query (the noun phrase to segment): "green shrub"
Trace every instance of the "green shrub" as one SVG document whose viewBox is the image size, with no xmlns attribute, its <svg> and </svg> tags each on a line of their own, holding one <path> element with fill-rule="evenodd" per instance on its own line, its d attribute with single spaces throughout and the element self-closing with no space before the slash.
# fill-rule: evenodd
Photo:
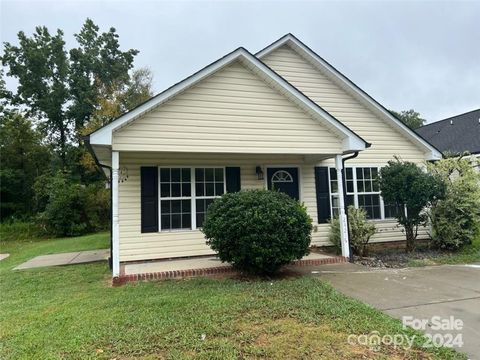
<svg viewBox="0 0 480 360">
<path fill-rule="evenodd" d="M 381 193 L 385 203 L 395 205 L 399 208 L 407 210 L 405 211 L 398 211 L 395 216 L 397 220 L 405 229 L 406 241 L 406 251 L 410 252 L 415 250 L 415 242 L 418 232 L 418 227 L 426 224 L 428 220 L 428 216 L 425 210 L 434 203 L 445 196 L 446 185 L 442 178 L 434 174 L 426 172 L 414 163 L 410 162 L 402 161 L 398 158 L 393 161 L 389 161 L 387 166 L 383 167 L 380 171 L 380 175 L 379 182 Z"/>
<path fill-rule="evenodd" d="M 46 203 L 44 211 L 38 215 L 37 221 L 47 233 L 56 236 L 76 236 L 95 231 L 104 229 L 108 226 L 109 218 L 109 203 L 108 192 L 98 184 L 83 185 L 74 182 L 65 175 L 60 172 L 49 178 L 48 183 L 42 178 L 42 186 L 37 186 L 38 196 Z"/>
<path fill-rule="evenodd" d="M 352 206 L 348 206 L 349 236 L 350 245 L 354 254 L 362 256 L 366 256 L 368 251 L 368 243 L 371 237 L 375 234 L 376 230 L 375 223 L 367 221 L 367 212 L 363 209 L 357 209 Z M 331 219 L 330 224 L 329 240 L 334 246 L 338 253 L 341 253 L 341 246 L 340 223 L 338 216 Z"/>
<path fill-rule="evenodd" d="M 13 241 L 29 241 L 38 239 L 44 237 L 44 234 L 41 229 L 38 225 L 32 222 L 15 220 L 11 220 L 0 223 L 0 241 L 4 242 Z"/>
<path fill-rule="evenodd" d="M 455 250 L 473 242 L 479 230 L 480 218 L 480 174 L 472 167 L 477 163 L 474 158 L 453 157 L 440 160 L 433 164 L 429 165 L 431 171 L 443 178 L 447 185 L 447 189 L 445 198 L 435 203 L 431 209 L 430 214 L 432 229 L 432 241 L 435 246 L 442 249 Z"/>
<path fill-rule="evenodd" d="M 235 268 L 245 271 L 258 274 L 271 274 L 275 272 L 281 267 L 308 254 L 311 240 L 312 220 L 307 214 L 305 206 L 285 194 L 279 192 L 264 190 L 251 190 L 234 193 L 229 193 L 216 200 L 209 206 L 207 215 L 202 230 L 206 237 L 208 245 L 217 252 L 222 261 L 231 263 Z"/>
</svg>

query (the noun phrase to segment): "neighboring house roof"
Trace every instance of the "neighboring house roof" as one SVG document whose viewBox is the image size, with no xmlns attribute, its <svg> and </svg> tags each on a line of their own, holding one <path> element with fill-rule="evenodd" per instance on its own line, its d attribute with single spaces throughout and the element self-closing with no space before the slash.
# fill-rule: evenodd
<svg viewBox="0 0 480 360">
<path fill-rule="evenodd" d="M 466 113 L 455 116 L 429 124 L 419 128 L 415 131 L 419 134 L 433 144 L 443 152 L 461 153 L 466 152 L 473 154 L 480 154 L 480 108 Z"/>
<path fill-rule="evenodd" d="M 287 45 L 306 59 L 328 77 L 352 95 L 380 118 L 390 123 L 392 126 L 426 151 L 428 159 L 438 159 L 442 157 L 441 152 L 433 145 L 419 135 L 394 116 L 384 107 L 344 75 L 298 39 L 294 35 L 289 33 L 254 55 L 261 59 L 273 51 L 285 45 Z"/>
<path fill-rule="evenodd" d="M 362 150 L 370 146 L 366 141 L 309 98 L 244 48 L 239 48 L 228 54 L 182 81 L 174 85 L 166 90 L 121 116 L 112 122 L 89 135 L 89 141 L 91 145 L 112 145 L 112 132 L 124 126 L 125 126 L 147 112 L 159 106 L 172 98 L 176 95 L 182 92 L 235 61 L 239 61 L 255 73 L 265 80 L 273 87 L 277 89 L 285 96 L 292 100 L 302 109 L 325 126 L 331 131 L 342 139 L 344 151 L 349 152 Z"/>
</svg>

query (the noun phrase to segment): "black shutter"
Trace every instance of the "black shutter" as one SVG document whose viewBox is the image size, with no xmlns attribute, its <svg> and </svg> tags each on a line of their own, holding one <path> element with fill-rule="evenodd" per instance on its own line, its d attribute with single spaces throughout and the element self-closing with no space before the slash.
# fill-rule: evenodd
<svg viewBox="0 0 480 360">
<path fill-rule="evenodd" d="M 315 175 L 316 195 L 317 203 L 318 223 L 327 223 L 330 218 L 330 204 L 329 183 L 329 179 L 328 175 L 329 169 L 328 167 L 315 167 Z"/>
<path fill-rule="evenodd" d="M 226 191 L 230 193 L 231 192 L 236 192 L 240 191 L 241 187 L 240 168 L 241 167 L 226 167 Z"/>
<path fill-rule="evenodd" d="M 141 167 L 141 233 L 158 232 L 158 167 Z"/>
</svg>

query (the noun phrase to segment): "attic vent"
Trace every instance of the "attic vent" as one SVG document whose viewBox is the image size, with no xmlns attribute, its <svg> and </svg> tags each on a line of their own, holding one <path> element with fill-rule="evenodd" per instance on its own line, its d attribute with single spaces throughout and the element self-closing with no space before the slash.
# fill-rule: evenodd
<svg viewBox="0 0 480 360">
<path fill-rule="evenodd" d="M 450 125 L 453 125 L 453 120 L 450 120 Z"/>
</svg>

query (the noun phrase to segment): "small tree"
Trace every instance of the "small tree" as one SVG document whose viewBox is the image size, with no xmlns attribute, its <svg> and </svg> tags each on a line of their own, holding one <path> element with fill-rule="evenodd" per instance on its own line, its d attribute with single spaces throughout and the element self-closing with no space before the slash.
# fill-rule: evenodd
<svg viewBox="0 0 480 360">
<path fill-rule="evenodd" d="M 446 158 L 429 165 L 430 171 L 443 179 L 447 185 L 445 198 L 437 202 L 432 208 L 430 213 L 432 226 L 432 240 L 435 246 L 444 249 L 448 249 L 455 250 L 472 242 L 478 232 L 480 224 L 480 174 L 473 167 L 479 164 L 476 158 L 465 156 Z"/>
<path fill-rule="evenodd" d="M 368 244 L 371 237 L 375 234 L 376 230 L 375 223 L 367 221 L 367 212 L 363 209 L 357 209 L 353 206 L 349 206 L 348 209 L 349 233 L 349 241 L 354 254 L 362 256 L 366 256 L 368 252 Z M 338 217 L 334 217 L 330 222 L 330 230 L 329 239 L 337 250 L 337 252 L 341 252 L 341 246 L 340 223 Z"/>
<path fill-rule="evenodd" d="M 445 191 L 445 183 L 439 176 L 435 176 L 422 170 L 419 166 L 411 162 L 404 162 L 397 158 L 395 160 L 389 161 L 387 166 L 383 167 L 380 171 L 379 183 L 382 197 L 386 203 L 395 205 L 402 210 L 397 212 L 396 218 L 400 224 L 404 227 L 406 236 L 406 252 L 414 251 L 419 225 L 425 225 L 428 219 L 425 208 L 437 200 L 443 198 Z"/>
<path fill-rule="evenodd" d="M 210 205 L 202 230 L 207 240 L 207 244 L 217 253 L 222 261 L 231 263 L 235 268 L 257 274 L 271 274 L 275 272 L 282 266 L 287 264 L 308 254 L 311 239 L 312 221 L 302 204 L 283 193 L 265 190 L 253 190 L 225 194 Z"/>
</svg>

